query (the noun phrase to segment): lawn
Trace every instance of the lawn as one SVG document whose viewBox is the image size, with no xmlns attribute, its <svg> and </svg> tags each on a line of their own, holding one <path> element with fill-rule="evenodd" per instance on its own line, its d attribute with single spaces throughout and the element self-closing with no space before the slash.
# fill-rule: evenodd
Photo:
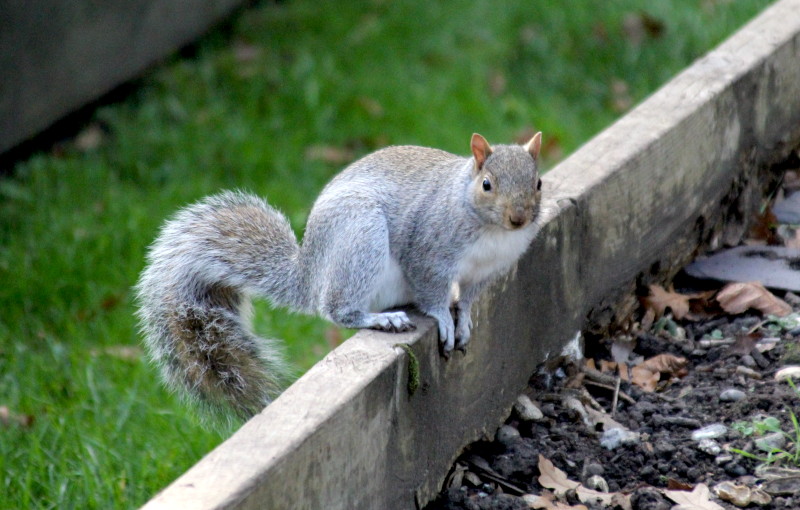
<svg viewBox="0 0 800 510">
<path fill-rule="evenodd" d="M 466 155 L 474 130 L 496 143 L 515 141 L 537 129 L 544 131 L 544 164 L 552 166 L 762 9 L 768 0 L 573 1 L 422 2 L 292 0 L 278 3 L 258 2 L 142 78 L 121 102 L 100 106 L 73 138 L 18 162 L 10 175 L 0 180 L 0 508 L 123 508 L 139 506 L 225 438 L 206 429 L 160 384 L 155 370 L 144 360 L 137 331 L 131 287 L 143 266 L 145 251 L 164 219 L 181 206 L 224 188 L 241 188 L 263 195 L 286 213 L 300 236 L 313 199 L 327 180 L 351 159 L 388 144 L 422 144 Z M 318 319 L 297 316 L 259 304 L 256 309 L 256 330 L 286 340 L 292 362 L 303 371 L 349 334 Z"/>
</svg>

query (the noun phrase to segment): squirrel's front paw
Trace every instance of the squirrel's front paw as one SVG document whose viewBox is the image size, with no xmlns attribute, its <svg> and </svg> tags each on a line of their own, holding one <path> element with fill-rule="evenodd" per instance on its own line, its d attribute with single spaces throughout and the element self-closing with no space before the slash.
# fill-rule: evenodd
<svg viewBox="0 0 800 510">
<path fill-rule="evenodd" d="M 448 324 L 440 320 L 439 325 L 440 346 L 443 355 L 447 360 L 455 347 L 455 333 L 452 321 Z"/>
<path fill-rule="evenodd" d="M 471 334 L 469 327 L 460 328 L 460 326 L 456 329 L 455 338 L 455 349 L 462 351 L 466 351 L 466 345 L 469 343 Z"/>
<path fill-rule="evenodd" d="M 371 327 L 379 330 L 395 332 L 403 332 L 415 329 L 415 325 L 408 317 L 404 311 L 398 311 L 396 312 L 386 312 L 374 314 Z"/>
<path fill-rule="evenodd" d="M 457 317 L 455 332 L 455 349 L 463 351 L 466 351 L 466 346 L 470 341 L 472 325 L 473 325 L 471 318 L 468 311 L 465 313 L 459 309 L 459 313 Z"/>
</svg>

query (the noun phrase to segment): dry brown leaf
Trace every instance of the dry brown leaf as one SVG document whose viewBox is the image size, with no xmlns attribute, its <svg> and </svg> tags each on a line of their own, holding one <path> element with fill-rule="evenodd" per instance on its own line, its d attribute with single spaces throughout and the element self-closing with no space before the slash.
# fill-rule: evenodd
<svg viewBox="0 0 800 510">
<path fill-rule="evenodd" d="M 660 354 L 648 359 L 636 366 L 639 367 L 645 367 L 651 370 L 673 375 L 677 375 L 682 369 L 686 367 L 688 360 L 685 358 L 668 354 Z"/>
<path fill-rule="evenodd" d="M 676 356 L 669 354 L 660 354 L 644 361 L 631 369 L 631 382 L 635 384 L 646 391 L 653 392 L 657 387 L 658 383 L 661 379 L 661 374 L 667 374 L 671 376 L 681 375 L 688 362 L 686 358 Z"/>
<path fill-rule="evenodd" d="M 554 466 L 552 462 L 540 454 L 538 458 L 538 467 L 540 474 L 538 481 L 543 487 L 554 490 L 557 496 L 563 496 L 567 491 L 576 489 L 581 485 L 579 482 L 571 481 L 563 471 Z"/>
<path fill-rule="evenodd" d="M 632 45 L 637 46 L 641 44 L 646 37 L 653 38 L 657 38 L 661 36 L 666 28 L 664 22 L 657 18 L 643 11 L 638 12 L 631 12 L 626 14 L 623 19 L 623 31 L 626 38 Z"/>
<path fill-rule="evenodd" d="M 747 282 L 745 283 L 730 283 L 717 293 L 716 298 L 722 309 L 731 314 L 740 314 L 750 309 L 754 309 L 767 315 L 786 316 L 792 312 L 791 306 L 773 294 L 758 282 Z"/>
<path fill-rule="evenodd" d="M 523 501 L 532 509 L 551 510 L 589 510 L 585 505 L 571 505 L 564 503 L 555 500 L 553 494 L 548 491 L 545 491 L 540 495 L 527 494 L 522 496 Z"/>
<path fill-rule="evenodd" d="M 6 406 L 0 406 L 0 425 L 6 426 L 15 425 L 24 428 L 30 428 L 34 422 L 34 417 L 33 415 L 17 413 L 11 410 Z"/>
<path fill-rule="evenodd" d="M 333 165 L 342 165 L 352 162 L 355 158 L 355 154 L 353 150 L 346 148 L 327 145 L 313 145 L 308 147 L 305 153 L 306 159 L 313 161 L 321 161 Z"/>
<path fill-rule="evenodd" d="M 656 371 L 652 371 L 646 368 L 638 367 L 634 367 L 632 370 L 632 378 L 631 382 L 648 392 L 652 392 L 655 391 L 660 380 L 660 373 Z"/>
<path fill-rule="evenodd" d="M 767 207 L 763 213 L 756 217 L 755 221 L 748 232 L 748 236 L 749 240 L 758 241 L 762 241 L 770 245 L 778 244 L 778 240 L 776 234 L 776 228 L 778 224 L 778 221 L 770 207 Z"/>
<path fill-rule="evenodd" d="M 701 483 L 696 486 L 692 492 L 682 491 L 665 490 L 664 495 L 673 501 L 678 504 L 673 510 L 725 510 L 722 506 L 714 502 L 709 500 L 710 490 L 706 485 Z"/>
<path fill-rule="evenodd" d="M 629 496 L 619 493 L 606 493 L 586 488 L 578 482 L 572 481 L 567 477 L 566 473 L 555 467 L 553 463 L 540 454 L 539 456 L 538 467 L 540 474 L 538 481 L 543 487 L 554 490 L 555 494 L 562 498 L 568 490 L 574 490 L 581 502 L 599 501 L 606 505 L 616 504 L 623 508 L 630 508 L 630 501 Z"/>
<path fill-rule="evenodd" d="M 659 318 L 665 314 L 667 310 L 671 310 L 674 318 L 680 320 L 687 316 L 690 310 L 689 301 L 695 295 L 685 295 L 674 292 L 672 289 L 666 290 L 662 287 L 658 285 L 649 285 L 650 295 L 641 299 L 642 303 L 646 310 L 652 310 L 655 319 Z"/>
</svg>

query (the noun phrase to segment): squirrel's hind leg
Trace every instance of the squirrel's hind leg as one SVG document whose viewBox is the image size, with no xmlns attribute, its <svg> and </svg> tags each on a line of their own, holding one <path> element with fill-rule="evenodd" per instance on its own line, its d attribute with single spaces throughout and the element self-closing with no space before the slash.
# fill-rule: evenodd
<svg viewBox="0 0 800 510">
<path fill-rule="evenodd" d="M 326 259 L 334 262 L 326 267 L 327 284 L 321 300 L 322 313 L 332 321 L 344 327 L 362 329 L 375 329 L 384 331 L 401 332 L 415 329 L 415 325 L 404 311 L 377 311 L 410 302 L 409 290 L 398 264 L 392 259 L 385 221 L 381 216 L 368 223 L 373 227 L 361 233 L 357 240 L 338 240 L 329 248 Z"/>
</svg>

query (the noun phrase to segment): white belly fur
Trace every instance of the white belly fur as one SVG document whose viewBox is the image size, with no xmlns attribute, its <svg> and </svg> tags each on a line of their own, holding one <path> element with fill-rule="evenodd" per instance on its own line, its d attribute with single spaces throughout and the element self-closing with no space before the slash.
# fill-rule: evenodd
<svg viewBox="0 0 800 510">
<path fill-rule="evenodd" d="M 538 228 L 535 224 L 531 224 L 524 228 L 512 231 L 497 227 L 486 229 L 466 251 L 458 266 L 456 280 L 462 286 L 470 283 L 479 282 L 493 275 L 507 270 L 526 250 L 535 236 Z"/>
<path fill-rule="evenodd" d="M 412 292 L 398 263 L 393 258 L 388 257 L 383 271 L 376 281 L 376 288 L 369 304 L 369 310 L 373 312 L 379 312 L 389 308 L 412 303 L 414 301 Z"/>
</svg>

